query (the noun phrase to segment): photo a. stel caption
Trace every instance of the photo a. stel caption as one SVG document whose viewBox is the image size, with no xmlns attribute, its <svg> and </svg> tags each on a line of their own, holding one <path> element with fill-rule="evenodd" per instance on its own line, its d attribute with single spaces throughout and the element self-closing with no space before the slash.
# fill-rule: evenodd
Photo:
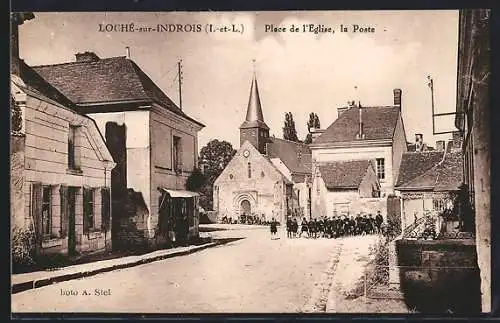
<svg viewBox="0 0 500 323">
<path fill-rule="evenodd" d="M 334 27 L 322 24 L 305 24 L 297 25 L 293 24 L 288 26 L 284 26 L 271 24 L 264 24 L 264 32 L 275 33 L 289 32 L 296 33 L 306 33 L 321 34 L 330 33 L 334 34 L 337 30 L 339 32 L 366 33 L 375 33 L 376 30 L 375 27 L 367 25 L 360 25 L 356 24 L 348 25 L 339 25 L 338 29 L 335 29 Z"/>
</svg>

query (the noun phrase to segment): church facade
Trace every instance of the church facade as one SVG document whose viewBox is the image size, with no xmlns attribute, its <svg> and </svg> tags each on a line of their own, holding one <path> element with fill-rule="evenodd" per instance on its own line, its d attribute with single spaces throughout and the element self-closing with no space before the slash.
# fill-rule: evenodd
<svg viewBox="0 0 500 323">
<path fill-rule="evenodd" d="M 264 120 L 256 76 L 254 75 L 252 82 L 246 117 L 240 128 L 240 147 L 231 161 L 215 181 L 213 193 L 214 209 L 218 214 L 219 219 L 224 218 L 241 219 L 243 215 L 257 217 L 263 221 L 269 221 L 273 218 L 282 224 L 286 222 L 287 216 L 305 216 L 310 217 L 310 204 L 311 152 L 307 145 L 269 136 L 269 128 Z"/>
</svg>

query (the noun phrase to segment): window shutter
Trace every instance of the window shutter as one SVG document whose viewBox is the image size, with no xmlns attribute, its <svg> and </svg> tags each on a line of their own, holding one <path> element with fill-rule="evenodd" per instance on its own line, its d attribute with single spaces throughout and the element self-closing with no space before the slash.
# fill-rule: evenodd
<svg viewBox="0 0 500 323">
<path fill-rule="evenodd" d="M 43 190 L 42 183 L 38 182 L 32 183 L 32 202 L 31 200 L 32 210 L 31 219 L 34 226 L 34 231 L 36 242 L 37 254 L 40 247 L 41 247 L 42 235 L 42 198 Z"/>
<path fill-rule="evenodd" d="M 84 233 L 88 233 L 89 229 L 89 223 L 88 219 L 89 209 L 89 202 L 88 204 L 89 198 L 89 190 L 87 187 L 83 187 L 83 231 Z"/>
<path fill-rule="evenodd" d="M 101 204 L 102 208 L 101 210 L 101 214 L 102 222 L 101 220 L 102 227 L 104 231 L 108 231 L 110 227 L 110 192 L 109 188 L 105 187 L 101 187 Z"/>
<path fill-rule="evenodd" d="M 179 173 L 180 174 L 182 174 L 183 166 L 183 144 L 182 137 L 179 137 L 178 157 Z"/>
<path fill-rule="evenodd" d="M 61 185 L 60 188 L 60 203 L 61 227 L 60 231 L 61 237 L 62 238 L 66 237 L 68 230 L 68 187 L 65 185 Z"/>
</svg>

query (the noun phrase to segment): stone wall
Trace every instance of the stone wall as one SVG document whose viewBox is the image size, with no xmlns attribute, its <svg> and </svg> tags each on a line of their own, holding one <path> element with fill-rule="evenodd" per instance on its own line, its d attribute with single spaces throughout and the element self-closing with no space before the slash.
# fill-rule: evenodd
<svg viewBox="0 0 500 323">
<path fill-rule="evenodd" d="M 396 241 L 396 246 L 400 276 L 401 288 L 405 296 L 405 302 L 409 308 L 414 308 L 423 313 L 444 313 L 448 311 L 455 313 L 478 313 L 481 309 L 479 269 L 476 262 L 477 260 L 474 240 L 410 240 L 400 239 Z"/>
<path fill-rule="evenodd" d="M 11 234 L 15 228 L 23 228 L 25 225 L 25 207 L 24 184 L 25 179 L 24 174 L 24 161 L 25 137 L 21 135 L 12 135 L 10 139 L 10 211 L 11 215 L 10 219 L 11 227 Z"/>
</svg>

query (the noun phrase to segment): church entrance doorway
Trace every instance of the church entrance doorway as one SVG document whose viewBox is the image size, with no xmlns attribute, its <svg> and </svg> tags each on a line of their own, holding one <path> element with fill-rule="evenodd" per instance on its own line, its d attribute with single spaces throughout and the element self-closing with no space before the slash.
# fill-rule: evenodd
<svg viewBox="0 0 500 323">
<path fill-rule="evenodd" d="M 251 214 L 251 205 L 249 201 L 247 200 L 243 200 L 242 202 L 241 200 L 240 211 L 240 215 L 250 216 Z"/>
</svg>

